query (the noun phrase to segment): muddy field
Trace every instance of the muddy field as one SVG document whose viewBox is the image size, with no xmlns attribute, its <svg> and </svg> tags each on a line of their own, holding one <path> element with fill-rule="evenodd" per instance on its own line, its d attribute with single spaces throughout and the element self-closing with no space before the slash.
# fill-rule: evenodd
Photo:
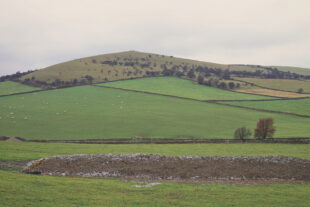
<svg viewBox="0 0 310 207">
<path fill-rule="evenodd" d="M 152 155 L 146 154 L 121 155 L 104 154 L 106 155 L 83 155 L 57 156 L 30 162 L 22 172 L 27 173 L 48 175 L 67 176 L 98 177 L 119 177 L 129 179 L 170 180 L 203 180 L 207 181 L 214 180 L 268 180 L 279 181 L 283 180 L 306 181 L 310 181 L 310 161 L 297 158 L 278 156 L 258 157 L 204 156 L 183 156 L 179 157 Z"/>
</svg>

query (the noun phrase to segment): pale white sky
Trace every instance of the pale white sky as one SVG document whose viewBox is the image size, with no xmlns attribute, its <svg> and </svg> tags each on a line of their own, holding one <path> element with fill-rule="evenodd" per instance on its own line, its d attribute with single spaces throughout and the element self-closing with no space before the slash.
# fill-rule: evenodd
<svg viewBox="0 0 310 207">
<path fill-rule="evenodd" d="M 61 62 L 77 58 L 107 53 L 134 50 L 191 58 L 210 62 L 273 65 L 290 65 L 310 68 L 310 0 L 184 0 L 77 0 L 0 0 L 0 75 L 44 67 Z"/>
</svg>

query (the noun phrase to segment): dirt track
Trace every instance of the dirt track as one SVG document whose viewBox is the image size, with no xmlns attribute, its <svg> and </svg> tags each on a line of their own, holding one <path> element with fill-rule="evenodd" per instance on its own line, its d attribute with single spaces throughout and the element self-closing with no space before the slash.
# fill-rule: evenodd
<svg viewBox="0 0 310 207">
<path fill-rule="evenodd" d="M 129 179 L 169 180 L 179 180 L 183 181 L 194 180 L 202 180 L 206 181 L 215 180 L 265 180 L 282 181 L 280 180 L 310 181 L 310 161 L 302 159 L 281 156 L 257 157 L 229 157 L 195 156 L 187 156 L 177 157 L 141 154 L 127 155 L 117 155 L 107 154 L 105 155 L 82 155 L 58 156 L 31 162 L 23 172 L 27 173 L 51 175 L 66 176 L 99 177 L 119 177 Z"/>
</svg>

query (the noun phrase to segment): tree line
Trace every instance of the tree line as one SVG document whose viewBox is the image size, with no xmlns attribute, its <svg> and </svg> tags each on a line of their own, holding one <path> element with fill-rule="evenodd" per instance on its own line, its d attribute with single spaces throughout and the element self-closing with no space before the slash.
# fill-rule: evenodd
<svg viewBox="0 0 310 207">
<path fill-rule="evenodd" d="M 112 67 L 121 66 L 131 67 L 136 71 L 123 71 L 123 79 L 127 79 L 139 77 L 149 77 L 170 76 L 190 79 L 195 81 L 199 84 L 225 89 L 232 89 L 240 87 L 240 83 L 236 83 L 232 80 L 231 76 L 244 77 L 251 77 L 273 79 L 310 79 L 310 76 L 307 76 L 289 72 L 281 71 L 276 68 L 256 65 L 238 65 L 241 66 L 246 66 L 258 69 L 254 71 L 241 70 L 237 71 L 228 70 L 231 65 L 228 65 L 226 69 L 201 65 L 191 64 L 185 63 L 175 64 L 171 61 L 167 60 L 163 63 L 156 63 L 151 60 L 152 55 L 147 55 L 146 57 L 138 58 L 123 58 L 117 57 L 111 60 L 107 60 L 99 61 L 95 59 L 91 59 L 91 64 L 97 64 L 108 65 Z M 90 75 L 82 76 L 80 78 L 67 81 L 56 79 L 52 82 L 47 82 L 40 80 L 36 80 L 36 77 L 34 77 L 24 79 L 23 83 L 26 84 L 39 87 L 55 87 L 59 88 L 90 84 L 94 81 L 94 77 Z M 36 70 L 31 70 L 23 73 L 19 72 L 14 74 L 0 77 L 0 81 L 11 80 L 21 82 L 20 78 L 35 71 Z M 108 81 L 107 76 L 101 81 Z M 113 75 L 118 77 L 118 71 Z M 154 69 L 160 67 L 160 71 Z M 103 72 L 102 68 L 101 72 Z"/>
</svg>

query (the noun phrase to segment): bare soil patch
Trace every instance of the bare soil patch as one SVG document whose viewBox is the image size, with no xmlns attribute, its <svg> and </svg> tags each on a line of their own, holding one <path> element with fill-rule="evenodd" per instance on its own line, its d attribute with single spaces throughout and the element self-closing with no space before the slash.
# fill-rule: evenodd
<svg viewBox="0 0 310 207">
<path fill-rule="evenodd" d="M 10 137 L 2 136 L 1 138 L 0 136 L 0 141 L 27 141 L 25 139 L 18 137 Z"/>
<path fill-rule="evenodd" d="M 23 168 L 27 165 L 27 161 L 1 161 L 0 159 L 0 168 Z"/>
<path fill-rule="evenodd" d="M 278 156 L 273 156 L 261 157 L 263 156 L 249 157 L 221 156 L 184 156 L 178 157 L 144 154 L 118 155 L 107 154 L 103 155 L 81 155 L 59 156 L 52 157 L 30 162 L 23 171 L 25 173 L 62 176 L 100 177 L 119 177 L 127 179 L 164 180 L 194 181 L 196 180 L 209 181 L 215 180 L 232 181 L 253 180 L 260 181 L 264 180 L 275 181 L 310 181 L 310 161 L 297 158 Z"/>
</svg>

